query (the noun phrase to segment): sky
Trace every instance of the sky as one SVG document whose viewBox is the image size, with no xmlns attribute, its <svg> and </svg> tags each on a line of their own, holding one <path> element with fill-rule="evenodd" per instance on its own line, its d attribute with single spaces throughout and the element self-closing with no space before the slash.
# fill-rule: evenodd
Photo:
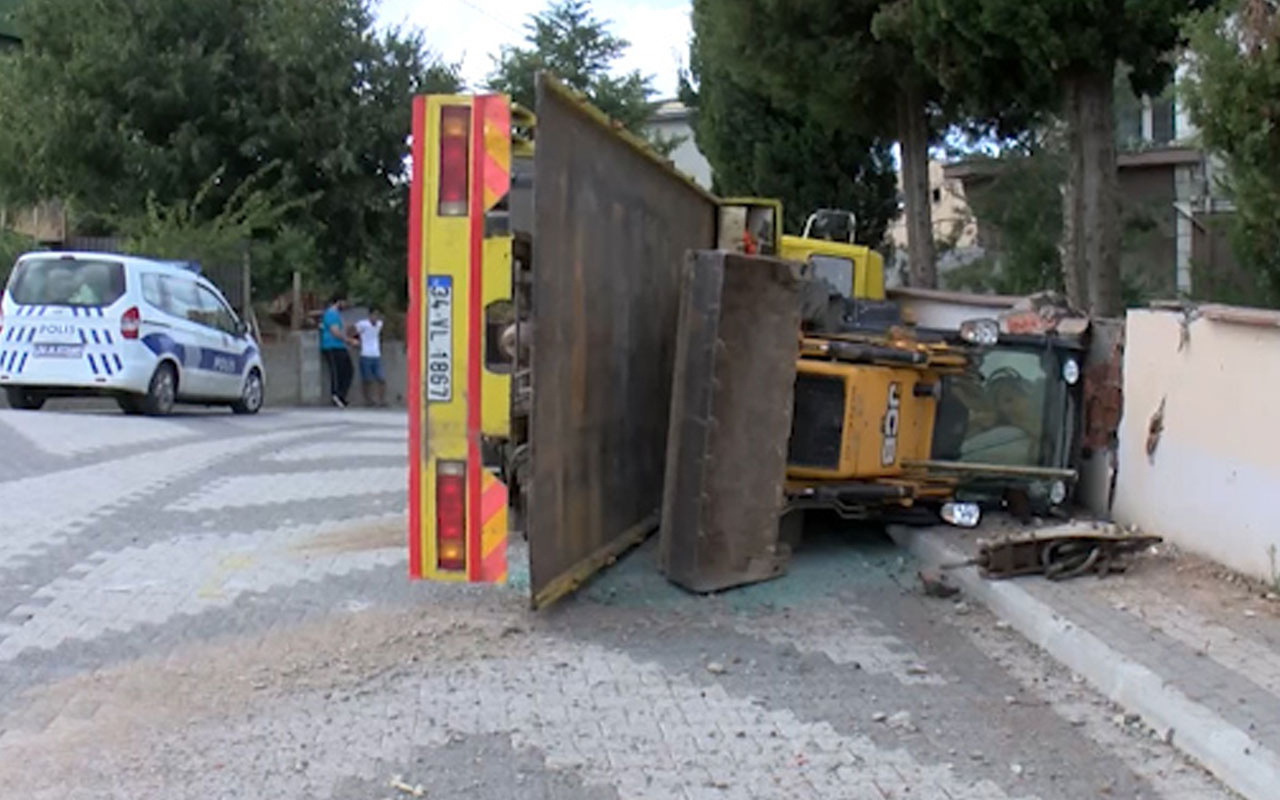
<svg viewBox="0 0 1280 800">
<path fill-rule="evenodd" d="M 447 62 L 461 63 L 463 77 L 471 88 L 479 88 L 492 67 L 492 60 L 503 44 L 521 44 L 524 36 L 523 24 L 530 14 L 544 9 L 548 0 L 381 0 L 380 23 L 387 25 L 402 25 L 422 30 L 429 46 Z M 596 17 L 612 22 L 611 31 L 632 43 L 626 56 L 617 63 L 618 70 L 625 73 L 635 68 L 653 77 L 653 84 L 659 98 L 675 95 L 677 70 L 687 61 L 691 0 L 595 0 L 590 4 Z"/>
</svg>

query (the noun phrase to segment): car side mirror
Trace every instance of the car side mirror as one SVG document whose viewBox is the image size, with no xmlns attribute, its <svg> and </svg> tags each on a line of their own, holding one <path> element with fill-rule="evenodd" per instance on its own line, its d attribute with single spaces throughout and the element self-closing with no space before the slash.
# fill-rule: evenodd
<svg viewBox="0 0 1280 800">
<path fill-rule="evenodd" d="M 248 331 L 248 326 L 243 320 L 237 320 L 235 324 L 235 332 L 237 336 L 242 337 L 246 335 Z"/>
</svg>

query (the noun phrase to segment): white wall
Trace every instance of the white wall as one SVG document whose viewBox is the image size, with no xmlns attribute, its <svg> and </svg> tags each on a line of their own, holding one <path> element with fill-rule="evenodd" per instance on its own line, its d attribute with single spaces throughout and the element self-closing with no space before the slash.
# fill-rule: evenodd
<svg viewBox="0 0 1280 800">
<path fill-rule="evenodd" d="M 1021 298 L 1008 296 L 979 294 L 915 288 L 895 287 L 887 291 L 888 298 L 898 303 L 905 320 L 922 327 L 940 330 L 958 330 L 963 322 L 975 319 L 995 319 L 1002 313 L 1010 310 Z"/>
<path fill-rule="evenodd" d="M 649 133 L 658 135 L 665 139 L 681 139 L 680 143 L 669 156 L 675 167 L 687 175 L 704 188 L 710 189 L 712 181 L 712 173 L 711 166 L 697 146 L 692 125 L 692 111 L 676 101 L 669 101 L 662 104 L 654 115 L 646 124 L 646 129 Z"/>
<path fill-rule="evenodd" d="M 1280 380 L 1280 312 L 1205 305 L 1183 334 L 1183 314 L 1175 310 L 1133 310 L 1127 316 L 1124 364 L 1124 413 L 1119 432 L 1119 456 L 1114 517 L 1119 523 L 1132 524 L 1242 572 L 1266 580 L 1275 580 L 1273 554 L 1280 546 Z M 1163 402 L 1162 431 L 1151 434 L 1152 420 Z M 1155 443 L 1151 457 L 1147 453 L 1149 435 Z"/>
</svg>

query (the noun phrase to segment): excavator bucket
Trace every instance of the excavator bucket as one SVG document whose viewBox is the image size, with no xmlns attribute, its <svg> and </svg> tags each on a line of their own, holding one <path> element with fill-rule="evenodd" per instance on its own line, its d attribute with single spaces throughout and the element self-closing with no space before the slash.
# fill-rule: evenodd
<svg viewBox="0 0 1280 800">
<path fill-rule="evenodd" d="M 539 75 L 538 86 L 531 319 L 532 377 L 527 524 L 533 606 L 542 607 L 563 595 L 655 529 L 660 513 L 683 258 L 688 250 L 714 245 L 718 201 L 553 80 Z"/>
<path fill-rule="evenodd" d="M 783 573 L 791 553 L 778 539 L 799 343 L 802 285 L 797 266 L 772 259 L 705 250 L 691 253 L 685 268 L 679 320 L 660 543 L 660 566 L 670 580 L 692 591 L 711 592 L 775 577 Z"/>
</svg>

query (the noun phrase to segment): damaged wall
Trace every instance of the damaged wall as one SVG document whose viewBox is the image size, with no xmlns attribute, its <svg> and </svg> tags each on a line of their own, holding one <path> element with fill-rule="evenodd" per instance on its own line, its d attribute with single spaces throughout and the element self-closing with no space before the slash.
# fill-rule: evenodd
<svg viewBox="0 0 1280 800">
<path fill-rule="evenodd" d="M 1123 341 L 1125 322 L 1119 319 L 1098 319 L 1092 321 L 1089 351 L 1085 358 L 1083 432 L 1081 444 L 1080 476 L 1076 498 L 1079 504 L 1099 517 L 1109 517 L 1111 513 L 1117 456 L 1117 433 L 1123 407 Z"/>
<path fill-rule="evenodd" d="M 1280 483 L 1280 426 L 1276 422 L 1276 406 L 1280 391 L 1280 312 L 1207 305 L 1186 314 L 1181 310 L 1133 310 L 1128 313 L 1125 334 L 1123 415 L 1120 426 L 1118 474 L 1113 512 L 1117 522 L 1131 524 L 1259 579 L 1275 581 L 1280 540 L 1276 498 Z"/>
</svg>

